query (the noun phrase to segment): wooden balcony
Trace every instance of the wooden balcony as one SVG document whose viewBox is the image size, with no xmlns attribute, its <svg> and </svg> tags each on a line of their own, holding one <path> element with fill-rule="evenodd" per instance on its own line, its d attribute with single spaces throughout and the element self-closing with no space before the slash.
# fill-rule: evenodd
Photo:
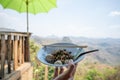
<svg viewBox="0 0 120 80">
<path fill-rule="evenodd" d="M 26 70 L 32 69 L 31 66 L 32 68 L 30 61 L 29 45 L 29 39 L 28 34 L 30 37 L 30 32 L 29 34 L 22 32 L 6 32 L 2 31 L 1 33 L 0 31 L 0 79 L 9 80 L 18 80 L 24 77 L 25 76 L 21 74 L 23 74 L 27 71 L 28 72 L 30 72 Z M 23 79 L 21 80 L 25 80 L 27 79 Z M 31 75 L 32 77 L 32 74 Z"/>
</svg>

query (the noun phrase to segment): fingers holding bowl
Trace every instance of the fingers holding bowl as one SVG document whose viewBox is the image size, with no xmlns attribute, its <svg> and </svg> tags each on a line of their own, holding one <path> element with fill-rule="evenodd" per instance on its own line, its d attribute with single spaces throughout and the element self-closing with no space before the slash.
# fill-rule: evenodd
<svg viewBox="0 0 120 80">
<path fill-rule="evenodd" d="M 55 67 L 54 74 L 54 75 L 53 79 L 57 77 L 58 75 L 58 69 L 59 71 L 58 67 Z"/>
</svg>

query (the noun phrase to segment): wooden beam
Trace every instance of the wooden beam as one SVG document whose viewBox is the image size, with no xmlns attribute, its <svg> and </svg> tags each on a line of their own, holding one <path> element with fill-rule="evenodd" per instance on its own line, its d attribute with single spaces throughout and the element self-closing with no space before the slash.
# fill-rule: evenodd
<svg viewBox="0 0 120 80">
<path fill-rule="evenodd" d="M 25 56 L 24 58 L 25 51 L 25 47 L 24 43 L 25 45 L 24 38 L 23 36 L 22 38 L 22 63 L 24 63 Z"/>
<path fill-rule="evenodd" d="M 18 49 L 18 43 L 17 36 L 14 36 L 14 49 L 13 47 L 14 51 L 14 70 L 16 70 L 18 66 L 18 55 L 17 57 L 18 53 L 17 55 Z"/>
<path fill-rule="evenodd" d="M 18 38 L 18 47 L 17 54 L 18 62 L 18 66 L 20 66 L 20 47 L 19 49 L 20 44 L 20 40 Z"/>
<path fill-rule="evenodd" d="M 25 38 L 24 43 L 24 47 L 25 45 L 24 50 L 25 50 L 24 59 L 26 63 L 27 60 L 27 56 L 28 52 L 26 51 L 28 51 L 27 44 L 27 39 L 26 41 L 27 38 L 25 36 L 24 40 Z"/>
<path fill-rule="evenodd" d="M 1 38 L 0 40 L 0 61 L 1 59 Z M 1 36 L 1 35 L 0 34 L 0 36 Z"/>
<path fill-rule="evenodd" d="M 0 35 L 9 35 L 22 36 L 26 36 L 27 37 L 29 35 L 25 32 L 10 32 L 0 31 Z M 30 35 L 32 34 L 30 33 L 28 34 Z"/>
<path fill-rule="evenodd" d="M 0 52 L 1 52 L 1 39 L 0 39 Z M 1 60 L 1 57 L 0 57 Z M 1 36 L 1 35 L 0 35 Z M 1 56 L 1 55 L 0 55 Z"/>
<path fill-rule="evenodd" d="M 0 80 L 2 78 L 1 75 L 1 34 L 0 37 Z"/>
<path fill-rule="evenodd" d="M 5 73 L 4 69 L 5 63 L 5 59 L 6 49 L 5 51 L 6 46 L 5 39 L 5 35 L 1 35 L 1 53 L 0 51 L 1 55 L 0 53 L 1 57 L 1 64 L 0 77 L 3 78 L 4 78 L 4 73 Z"/>
<path fill-rule="evenodd" d="M 23 37 L 19 36 L 19 43 L 18 47 L 19 51 L 18 49 L 18 54 L 19 56 L 18 55 L 19 65 L 21 65 L 22 61 L 22 38 Z"/>
<path fill-rule="evenodd" d="M 12 48 L 11 47 L 12 43 L 11 45 L 12 40 L 11 39 L 11 35 L 8 35 L 8 43 L 7 50 L 8 58 L 7 56 L 8 60 L 8 73 L 11 73 L 11 55 L 12 57 L 11 52 Z"/>
<path fill-rule="evenodd" d="M 2 80 L 32 80 L 32 75 L 33 71 L 32 73 L 33 69 L 33 66 L 32 68 L 31 63 L 25 63 L 21 65 L 18 69 L 14 71 L 10 74 L 6 75 L 4 79 Z M 27 75 L 25 74 L 27 71 Z M 0 80 L 1 80 L 1 79 L 0 78 Z"/>
<path fill-rule="evenodd" d="M 48 80 L 48 67 L 49 66 L 45 65 L 45 76 L 44 80 Z"/>
<path fill-rule="evenodd" d="M 11 40 L 11 60 L 13 60 L 14 53 L 13 50 L 14 52 L 13 47 L 14 43 L 12 42 L 15 40 Z"/>
<path fill-rule="evenodd" d="M 29 37 L 25 37 L 25 61 L 29 62 L 30 61 L 30 57 L 29 46 Z"/>
</svg>

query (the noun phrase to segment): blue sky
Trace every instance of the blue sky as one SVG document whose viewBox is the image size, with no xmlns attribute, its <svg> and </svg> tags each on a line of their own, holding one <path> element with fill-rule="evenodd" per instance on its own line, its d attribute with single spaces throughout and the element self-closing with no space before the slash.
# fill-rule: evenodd
<svg viewBox="0 0 120 80">
<path fill-rule="evenodd" d="M 30 32 L 31 32 L 36 35 L 44 37 L 51 35 L 55 35 L 60 37 L 65 36 L 73 36 L 80 37 L 80 36 L 96 38 L 105 38 L 109 37 L 116 38 L 120 38 L 120 0 L 57 0 L 57 8 L 55 8 L 51 10 L 47 13 L 41 13 L 36 15 L 30 14 L 29 15 L 29 20 Z M 1 5 L 0 6 L 0 27 L 3 27 L 15 29 L 19 31 L 26 31 L 26 14 L 24 13 L 19 13 L 13 10 L 7 9 L 3 9 Z"/>
</svg>

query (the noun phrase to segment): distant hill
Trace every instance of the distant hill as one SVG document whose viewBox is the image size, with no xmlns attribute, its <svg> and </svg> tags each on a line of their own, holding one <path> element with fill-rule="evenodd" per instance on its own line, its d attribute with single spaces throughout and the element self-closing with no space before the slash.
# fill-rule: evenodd
<svg viewBox="0 0 120 80">
<path fill-rule="evenodd" d="M 40 37 L 36 35 L 32 35 L 31 38 L 33 40 L 39 44 L 41 45 L 44 44 L 50 44 L 60 42 L 62 40 L 59 38 L 54 36 L 44 37 Z"/>
<path fill-rule="evenodd" d="M 94 62 L 98 62 L 107 64 L 112 65 L 120 65 L 120 61 L 119 63 L 120 59 L 120 39 L 107 38 L 105 39 L 95 39 L 91 38 L 79 37 L 67 37 L 66 40 L 67 42 L 67 40 L 72 42 L 73 43 L 77 44 L 78 45 L 86 45 L 89 47 L 84 50 L 88 51 L 87 50 L 97 49 L 95 48 L 99 49 L 99 52 L 96 52 L 89 54 L 86 55 L 86 60 Z M 60 42 L 64 42 L 63 41 L 64 38 L 54 37 L 54 38 L 49 36 L 49 37 L 44 38 L 37 36 L 34 35 L 30 38 L 39 44 L 48 44 Z"/>
</svg>

